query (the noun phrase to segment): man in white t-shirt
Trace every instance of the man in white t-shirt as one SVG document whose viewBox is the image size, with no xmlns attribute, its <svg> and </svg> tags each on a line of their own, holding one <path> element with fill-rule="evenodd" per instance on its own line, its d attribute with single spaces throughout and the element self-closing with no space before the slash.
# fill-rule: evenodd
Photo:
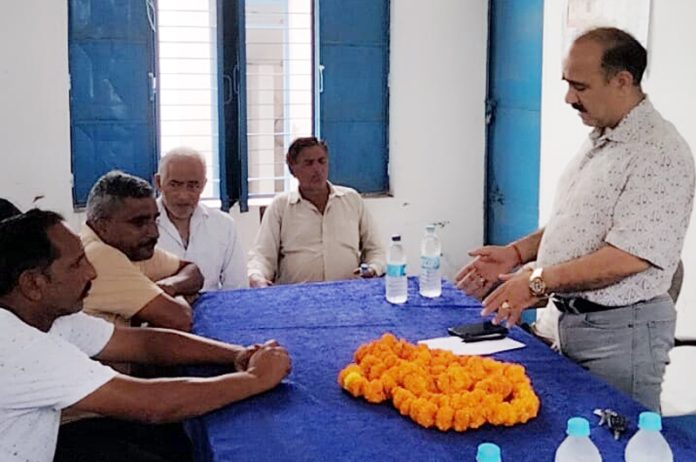
<svg viewBox="0 0 696 462">
<path fill-rule="evenodd" d="M 161 160 L 155 183 L 161 194 L 157 201 L 159 216 L 157 220 L 160 235 L 156 246 L 175 255 L 182 260 L 193 262 L 197 265 L 204 277 L 203 291 L 243 288 L 248 286 L 246 272 L 246 257 L 235 222 L 230 215 L 200 203 L 200 198 L 206 184 L 206 163 L 201 154 L 192 148 L 179 147 L 169 151 Z"/>
<path fill-rule="evenodd" d="M 52 212 L 34 210 L 0 222 L 0 374 L 0 460 L 4 462 L 28 461 L 49 462 L 54 458 L 61 411 L 65 409 L 96 413 L 113 418 L 150 423 L 173 422 L 199 415 L 272 388 L 289 372 L 290 363 L 287 351 L 272 341 L 248 347 L 225 344 L 170 330 L 122 327 L 81 313 L 82 303 L 95 276 L 94 269 L 86 257 L 79 238 L 64 223 L 62 217 Z M 229 366 L 232 372 L 215 377 L 192 381 L 188 379 L 147 380 L 130 378 L 89 358 L 101 360 L 177 364 L 217 363 Z M 90 450 L 96 450 L 109 455 L 110 437 L 94 442 L 87 436 L 57 449 L 56 460 L 105 460 Z M 115 454 L 132 462 L 141 461 L 190 460 L 190 454 L 182 453 L 167 459 L 149 449 L 147 443 L 158 444 L 142 432 L 141 441 L 127 444 L 128 454 Z M 97 418 L 90 424 L 96 427 L 115 419 Z M 113 442 L 123 435 L 113 434 Z"/>
</svg>

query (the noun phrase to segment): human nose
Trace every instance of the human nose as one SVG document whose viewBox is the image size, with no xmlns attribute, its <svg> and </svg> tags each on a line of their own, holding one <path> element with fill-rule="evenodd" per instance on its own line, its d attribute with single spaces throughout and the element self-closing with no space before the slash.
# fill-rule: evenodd
<svg viewBox="0 0 696 462">
<path fill-rule="evenodd" d="M 158 227 L 155 221 L 154 220 L 147 224 L 147 226 L 146 233 L 148 238 L 153 238 L 158 239 L 159 235 L 159 232 Z"/>
<path fill-rule="evenodd" d="M 568 104 L 574 104 L 578 102 L 577 94 L 573 88 L 569 86 L 566 92 L 565 98 L 565 102 Z"/>
<path fill-rule="evenodd" d="M 89 260 L 85 259 L 86 265 L 86 270 L 85 274 L 89 282 L 95 279 L 96 279 L 97 275 L 96 271 L 94 267 Z"/>
</svg>

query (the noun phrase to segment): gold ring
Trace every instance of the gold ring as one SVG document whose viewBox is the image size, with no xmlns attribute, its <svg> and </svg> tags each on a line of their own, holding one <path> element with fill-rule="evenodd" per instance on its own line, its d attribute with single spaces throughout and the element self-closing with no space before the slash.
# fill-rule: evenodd
<svg viewBox="0 0 696 462">
<path fill-rule="evenodd" d="M 509 310 L 511 308 L 508 302 L 506 301 L 505 301 L 501 304 L 500 309 L 503 310 L 501 309 Z"/>
</svg>

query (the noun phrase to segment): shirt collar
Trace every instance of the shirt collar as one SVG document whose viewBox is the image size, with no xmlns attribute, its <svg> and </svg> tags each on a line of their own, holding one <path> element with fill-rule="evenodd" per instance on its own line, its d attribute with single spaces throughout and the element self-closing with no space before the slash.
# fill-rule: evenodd
<svg viewBox="0 0 696 462">
<path fill-rule="evenodd" d="M 604 141 L 611 141 L 623 143 L 633 141 L 644 133 L 640 127 L 641 121 L 645 120 L 654 110 L 653 106 L 646 95 L 619 123 L 614 129 L 606 128 L 603 130 L 599 128 L 595 128 L 590 134 L 590 138 L 593 144 L 596 145 Z"/>
<path fill-rule="evenodd" d="M 329 188 L 329 200 L 335 197 L 340 197 L 346 194 L 345 192 L 336 188 L 331 182 L 327 181 Z M 299 187 L 289 192 L 289 200 L 290 204 L 295 204 L 299 202 L 303 199 L 299 191 Z"/>
<path fill-rule="evenodd" d="M 90 243 L 95 242 L 103 242 L 96 232 L 85 222 L 80 233 L 84 246 Z"/>
</svg>

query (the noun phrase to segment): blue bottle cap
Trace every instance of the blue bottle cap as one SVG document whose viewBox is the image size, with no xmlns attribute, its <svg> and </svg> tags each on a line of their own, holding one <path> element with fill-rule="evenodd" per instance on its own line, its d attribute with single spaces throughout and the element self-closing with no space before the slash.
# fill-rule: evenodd
<svg viewBox="0 0 696 462">
<path fill-rule="evenodd" d="M 395 234 L 391 236 L 391 240 L 395 242 L 400 242 L 401 240 L 401 236 L 399 234 Z"/>
<path fill-rule="evenodd" d="M 499 447 L 495 444 L 491 443 L 483 443 L 478 446 L 476 461 L 479 462 L 501 462 L 501 451 Z"/>
<path fill-rule="evenodd" d="M 661 416 L 659 414 L 652 412 L 642 412 L 639 416 L 639 423 L 638 425 L 639 429 L 649 431 L 660 431 L 662 428 Z"/>
<path fill-rule="evenodd" d="M 579 417 L 572 417 L 567 422 L 567 428 L 566 432 L 568 436 L 582 437 L 586 437 L 590 435 L 590 431 L 589 422 L 585 418 Z"/>
</svg>

